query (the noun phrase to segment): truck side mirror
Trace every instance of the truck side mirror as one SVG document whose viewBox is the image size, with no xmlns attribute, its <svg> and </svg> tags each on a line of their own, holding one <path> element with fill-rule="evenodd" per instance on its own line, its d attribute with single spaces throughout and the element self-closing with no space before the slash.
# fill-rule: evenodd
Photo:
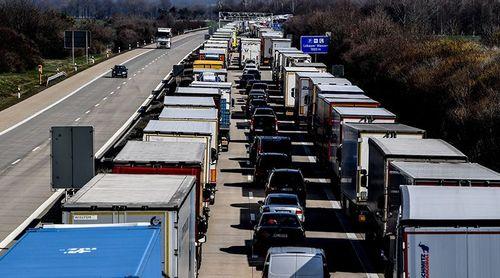
<svg viewBox="0 0 500 278">
<path fill-rule="evenodd" d="M 294 97 L 295 97 L 295 88 L 292 88 L 291 91 L 291 96 Z"/>
<path fill-rule="evenodd" d="M 211 162 L 214 163 L 216 162 L 218 158 L 217 155 L 218 157 L 217 153 L 217 149 L 213 148 L 211 148 L 211 154 L 210 152 Z"/>
<path fill-rule="evenodd" d="M 368 178 L 366 169 L 362 169 L 360 172 L 361 176 L 360 181 L 360 186 L 366 188 L 367 186 L 367 178 Z"/>
</svg>

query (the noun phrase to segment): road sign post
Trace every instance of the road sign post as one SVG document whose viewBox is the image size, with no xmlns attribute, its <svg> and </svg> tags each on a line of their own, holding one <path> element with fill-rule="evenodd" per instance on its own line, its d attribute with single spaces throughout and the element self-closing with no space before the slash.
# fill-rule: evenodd
<svg viewBox="0 0 500 278">
<path fill-rule="evenodd" d="M 43 66 L 44 65 L 39 64 L 38 67 L 39 81 L 39 85 L 43 84 L 42 83 Z"/>
</svg>

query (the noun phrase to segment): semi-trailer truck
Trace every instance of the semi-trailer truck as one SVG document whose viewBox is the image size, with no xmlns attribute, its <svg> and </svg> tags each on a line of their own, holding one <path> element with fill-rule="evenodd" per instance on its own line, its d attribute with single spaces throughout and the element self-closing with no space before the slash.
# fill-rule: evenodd
<svg viewBox="0 0 500 278">
<path fill-rule="evenodd" d="M 159 48 L 164 48 L 169 49 L 171 48 L 171 44 L 172 32 L 171 28 L 164 28 L 160 27 L 157 29 L 156 38 L 156 47 Z"/>
</svg>

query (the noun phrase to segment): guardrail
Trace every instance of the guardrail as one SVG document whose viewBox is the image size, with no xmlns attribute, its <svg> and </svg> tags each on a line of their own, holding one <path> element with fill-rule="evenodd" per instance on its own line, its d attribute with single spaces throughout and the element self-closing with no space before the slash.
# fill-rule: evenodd
<svg viewBox="0 0 500 278">
<path fill-rule="evenodd" d="M 184 34 L 185 34 L 198 31 L 204 30 L 208 30 L 210 28 L 208 27 L 202 27 L 200 28 L 188 30 L 184 30 L 183 33 Z"/>
<path fill-rule="evenodd" d="M 59 78 L 63 76 L 65 77 L 67 76 L 66 72 L 62 71 L 63 72 L 60 72 L 48 77 L 47 79 L 46 86 L 49 86 L 49 82 Z"/>
</svg>

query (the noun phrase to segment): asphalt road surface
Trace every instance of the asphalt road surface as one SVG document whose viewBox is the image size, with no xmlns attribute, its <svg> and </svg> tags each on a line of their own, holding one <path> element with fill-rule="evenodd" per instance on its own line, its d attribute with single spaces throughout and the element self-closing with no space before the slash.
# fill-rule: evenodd
<svg viewBox="0 0 500 278">
<path fill-rule="evenodd" d="M 172 49 L 149 49 L 137 50 L 140 55 L 125 63 L 129 70 L 128 78 L 111 78 L 109 71 L 104 76 L 98 77 L 103 73 L 98 70 L 99 64 L 64 81 L 68 85 L 73 79 L 76 84 L 82 76 L 91 76 L 94 81 L 72 94 L 75 90 L 53 92 L 62 96 L 70 96 L 43 112 L 34 116 L 31 113 L 25 121 L 5 124 L 0 122 L 2 127 L 0 134 L 0 242 L 32 214 L 53 193 L 50 188 L 50 162 L 49 157 L 50 151 L 49 130 L 51 126 L 64 125 L 94 125 L 94 146 L 96 151 L 103 146 L 106 142 L 126 121 L 140 106 L 176 63 L 204 41 L 204 32 L 198 32 L 173 38 Z M 41 94 L 38 101 L 30 100 L 35 107 L 45 100 Z M 17 107 L 13 107 L 8 111 L 12 113 L 23 112 L 34 108 L 28 107 L 22 111 L 16 111 Z M 109 64 L 113 62 L 120 63 L 120 55 L 106 62 Z M 55 102 L 45 104 L 47 108 Z"/>
<path fill-rule="evenodd" d="M 262 261 L 252 255 L 251 246 L 253 231 L 253 220 L 257 220 L 259 216 L 258 201 L 264 198 L 264 188 L 252 185 L 253 168 L 248 164 L 247 148 L 249 144 L 248 135 L 249 121 L 243 115 L 242 111 L 246 96 L 233 87 L 232 96 L 236 104 L 231 121 L 231 140 L 228 152 L 221 153 L 218 165 L 218 181 L 215 205 L 211 207 L 207 240 L 203 247 L 202 265 L 199 272 L 201 278 L 222 277 L 261 277 Z M 380 265 L 377 261 L 376 249 L 363 240 L 363 235 L 356 232 L 341 211 L 339 203 L 334 194 L 327 174 L 323 172 L 316 162 L 311 139 L 305 131 L 301 130 L 291 121 L 278 114 L 280 135 L 289 136 L 292 140 L 292 156 L 293 166 L 301 169 L 306 179 L 310 181 L 307 187 L 307 207 L 305 211 L 307 245 L 325 249 L 329 269 L 333 277 L 382 277 Z M 241 71 L 230 71 L 228 79 L 234 82 L 241 75 Z M 270 71 L 262 71 L 263 79 L 271 79 Z M 270 98 L 277 102 L 283 99 L 278 94 Z"/>
</svg>

